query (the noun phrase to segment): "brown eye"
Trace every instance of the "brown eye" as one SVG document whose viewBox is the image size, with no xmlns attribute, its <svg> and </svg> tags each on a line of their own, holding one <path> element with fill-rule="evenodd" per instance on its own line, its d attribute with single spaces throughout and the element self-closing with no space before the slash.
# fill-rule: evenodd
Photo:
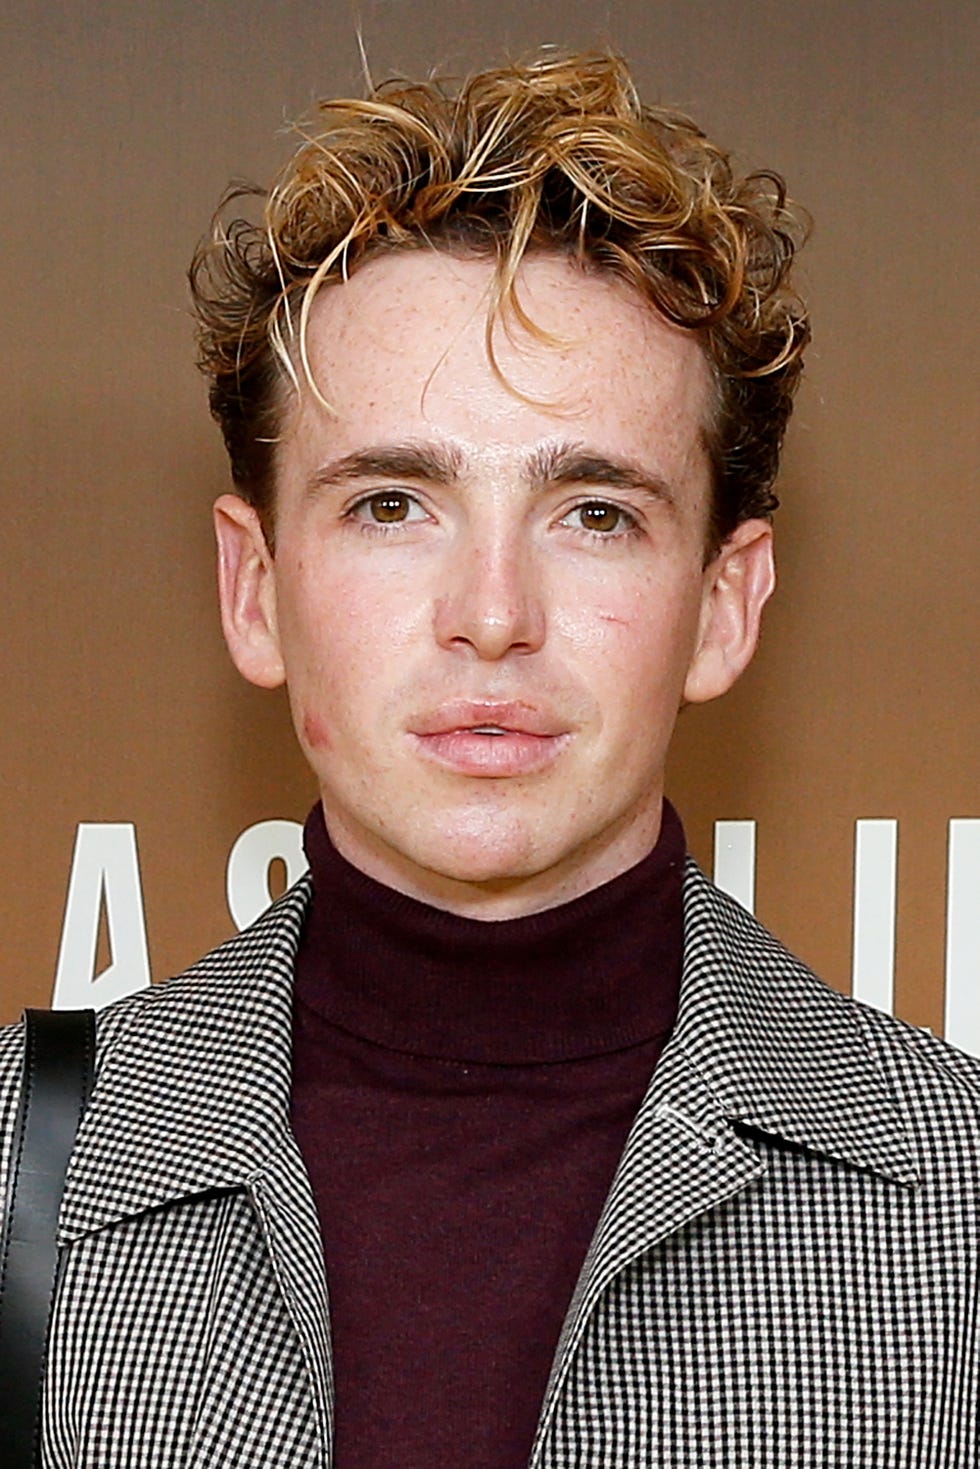
<svg viewBox="0 0 980 1469">
<path fill-rule="evenodd" d="M 347 511 L 348 518 L 375 527 L 396 526 L 411 522 L 424 522 L 427 518 L 426 513 L 414 496 L 405 491 L 389 489 L 365 496 Z"/>
<path fill-rule="evenodd" d="M 582 528 L 601 533 L 610 533 L 621 529 L 625 518 L 623 512 L 615 506 L 604 502 L 591 502 L 578 507 L 576 513 L 579 517 Z"/>
<path fill-rule="evenodd" d="M 378 523 L 396 523 L 408 519 L 410 507 L 409 497 L 403 494 L 387 492 L 372 496 L 366 503 L 372 519 Z"/>
</svg>

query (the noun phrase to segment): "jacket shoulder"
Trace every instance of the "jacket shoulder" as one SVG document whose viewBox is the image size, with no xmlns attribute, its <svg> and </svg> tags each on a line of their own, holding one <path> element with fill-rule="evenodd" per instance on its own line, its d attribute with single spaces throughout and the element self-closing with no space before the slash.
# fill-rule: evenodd
<svg viewBox="0 0 980 1469">
<path fill-rule="evenodd" d="M 853 1007 L 868 1038 L 879 1059 L 888 1069 L 912 1083 L 934 1086 L 962 1097 L 963 1102 L 980 1108 L 980 1059 L 962 1050 L 928 1030 L 898 1019 L 856 1000 L 845 997 L 848 1004 Z"/>
<path fill-rule="evenodd" d="M 716 888 L 691 862 L 685 882 L 685 972 L 678 1025 L 699 1068 L 730 1118 L 846 1162 L 876 1168 L 901 1181 L 928 1174 L 937 1185 L 943 1176 L 976 1176 L 980 1145 L 980 1062 L 944 1041 L 843 994 L 820 978 L 740 905 Z"/>
<path fill-rule="evenodd" d="M 8 1129 L 13 1130 L 13 1116 L 8 1117 L 8 1113 L 14 1113 L 18 1104 L 23 1067 L 25 1027 L 23 1017 L 17 1021 L 0 1027 L 0 1136 L 6 1137 Z M 116 1035 L 124 1029 L 138 1010 L 143 998 L 143 992 L 119 1000 L 96 1014 L 97 1050 L 97 1065 Z"/>
<path fill-rule="evenodd" d="M 22 1018 L 17 1022 L 0 1027 L 0 1217 L 5 1212 L 9 1189 L 10 1160 L 22 1088 L 25 1025 Z M 119 1001 L 97 1015 L 96 1075 L 113 1037 L 128 1024 L 142 997 L 137 995 Z"/>
<path fill-rule="evenodd" d="M 273 1007 L 278 1012 L 289 1005 L 287 990 L 310 893 L 309 878 L 303 878 L 249 927 L 224 942 L 180 974 L 102 1008 L 96 1016 L 95 1096 L 99 1096 L 102 1075 L 160 1051 L 161 1087 L 165 1068 L 174 1066 L 185 1052 L 205 1043 L 203 1036 L 218 1034 L 232 1047 L 244 1047 L 245 1037 L 256 1029 L 255 1021 Z M 6 1197 L 10 1155 L 22 1083 L 24 1024 L 22 1020 L 0 1028 L 0 1205 Z"/>
<path fill-rule="evenodd" d="M 789 1001 L 810 1000 L 816 1002 L 818 1019 L 833 1009 L 856 1020 L 878 1059 L 899 1063 L 913 1073 L 962 1089 L 963 1093 L 980 1101 L 980 1060 L 929 1031 L 894 1017 L 835 988 L 783 945 L 762 923 L 704 875 L 691 858 L 686 871 L 686 937 L 717 966 L 728 964 L 750 991 L 761 982 L 768 994 L 776 994 L 781 1010 L 791 1010 L 793 1026 L 800 1024 L 800 1010 Z"/>
</svg>

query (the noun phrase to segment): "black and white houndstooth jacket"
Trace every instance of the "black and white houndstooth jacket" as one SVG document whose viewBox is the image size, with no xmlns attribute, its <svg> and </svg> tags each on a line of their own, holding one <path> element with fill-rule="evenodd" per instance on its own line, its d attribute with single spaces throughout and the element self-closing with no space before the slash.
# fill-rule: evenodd
<svg viewBox="0 0 980 1469">
<path fill-rule="evenodd" d="M 980 1064 L 929 1036 L 860 1006 L 829 990 L 691 865 L 686 879 L 686 953 L 680 1017 L 632 1130 L 568 1314 L 540 1419 L 533 1469 L 832 1469 L 975 1469 L 979 1462 Z M 71 1166 L 60 1226 L 66 1261 L 53 1322 L 45 1397 L 43 1460 L 48 1469 L 297 1469 L 330 1464 L 332 1393 L 326 1285 L 313 1198 L 288 1122 L 291 968 L 309 892 L 306 878 L 259 921 L 176 980 L 124 1001 L 101 1015 L 99 1079 Z M 14 1026 L 0 1034 L 0 1121 L 9 1140 L 16 1100 L 21 1037 Z"/>
</svg>

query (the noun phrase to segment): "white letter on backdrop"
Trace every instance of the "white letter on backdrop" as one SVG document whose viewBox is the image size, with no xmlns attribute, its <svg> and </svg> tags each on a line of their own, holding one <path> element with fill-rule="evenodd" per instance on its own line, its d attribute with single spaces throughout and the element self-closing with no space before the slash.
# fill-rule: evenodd
<svg viewBox="0 0 980 1469">
<path fill-rule="evenodd" d="M 980 1057 L 980 818 L 952 819 L 949 824 L 945 1018 L 945 1038 L 953 1044 Z"/>
<path fill-rule="evenodd" d="M 856 822 L 855 835 L 852 989 L 852 996 L 893 1015 L 898 825 L 895 819 L 861 819 Z"/>
<path fill-rule="evenodd" d="M 56 1009 L 99 1008 L 150 985 L 150 973 L 135 828 L 131 823 L 82 823 L 78 824 L 51 1007 Z M 99 928 L 104 905 L 112 961 L 100 975 L 95 974 Z"/>
<path fill-rule="evenodd" d="M 269 888 L 269 870 L 273 861 L 282 860 L 286 866 L 287 886 L 291 886 L 306 871 L 307 865 L 302 846 L 302 825 L 293 821 L 277 819 L 260 822 L 244 830 L 235 842 L 229 855 L 226 877 L 226 889 L 229 912 L 239 931 L 246 927 L 263 913 L 273 900 Z"/>
<path fill-rule="evenodd" d="M 714 824 L 714 883 L 736 900 L 750 913 L 755 913 L 756 822 L 751 820 L 719 820 Z"/>
</svg>

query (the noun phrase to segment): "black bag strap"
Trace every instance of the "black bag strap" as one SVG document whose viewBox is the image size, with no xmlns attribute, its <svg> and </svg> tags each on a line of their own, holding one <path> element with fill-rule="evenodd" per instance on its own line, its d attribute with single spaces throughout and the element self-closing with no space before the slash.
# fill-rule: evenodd
<svg viewBox="0 0 980 1469">
<path fill-rule="evenodd" d="M 50 1314 L 58 1272 L 57 1226 L 66 1173 L 77 1133 L 91 1091 L 95 1051 L 94 1011 L 42 1011 L 25 1009 L 24 1076 L 13 1144 L 0 1268 L 0 1418 L 4 1463 L 10 1469 L 33 1469 L 38 1451 L 41 1402 Z"/>
</svg>

